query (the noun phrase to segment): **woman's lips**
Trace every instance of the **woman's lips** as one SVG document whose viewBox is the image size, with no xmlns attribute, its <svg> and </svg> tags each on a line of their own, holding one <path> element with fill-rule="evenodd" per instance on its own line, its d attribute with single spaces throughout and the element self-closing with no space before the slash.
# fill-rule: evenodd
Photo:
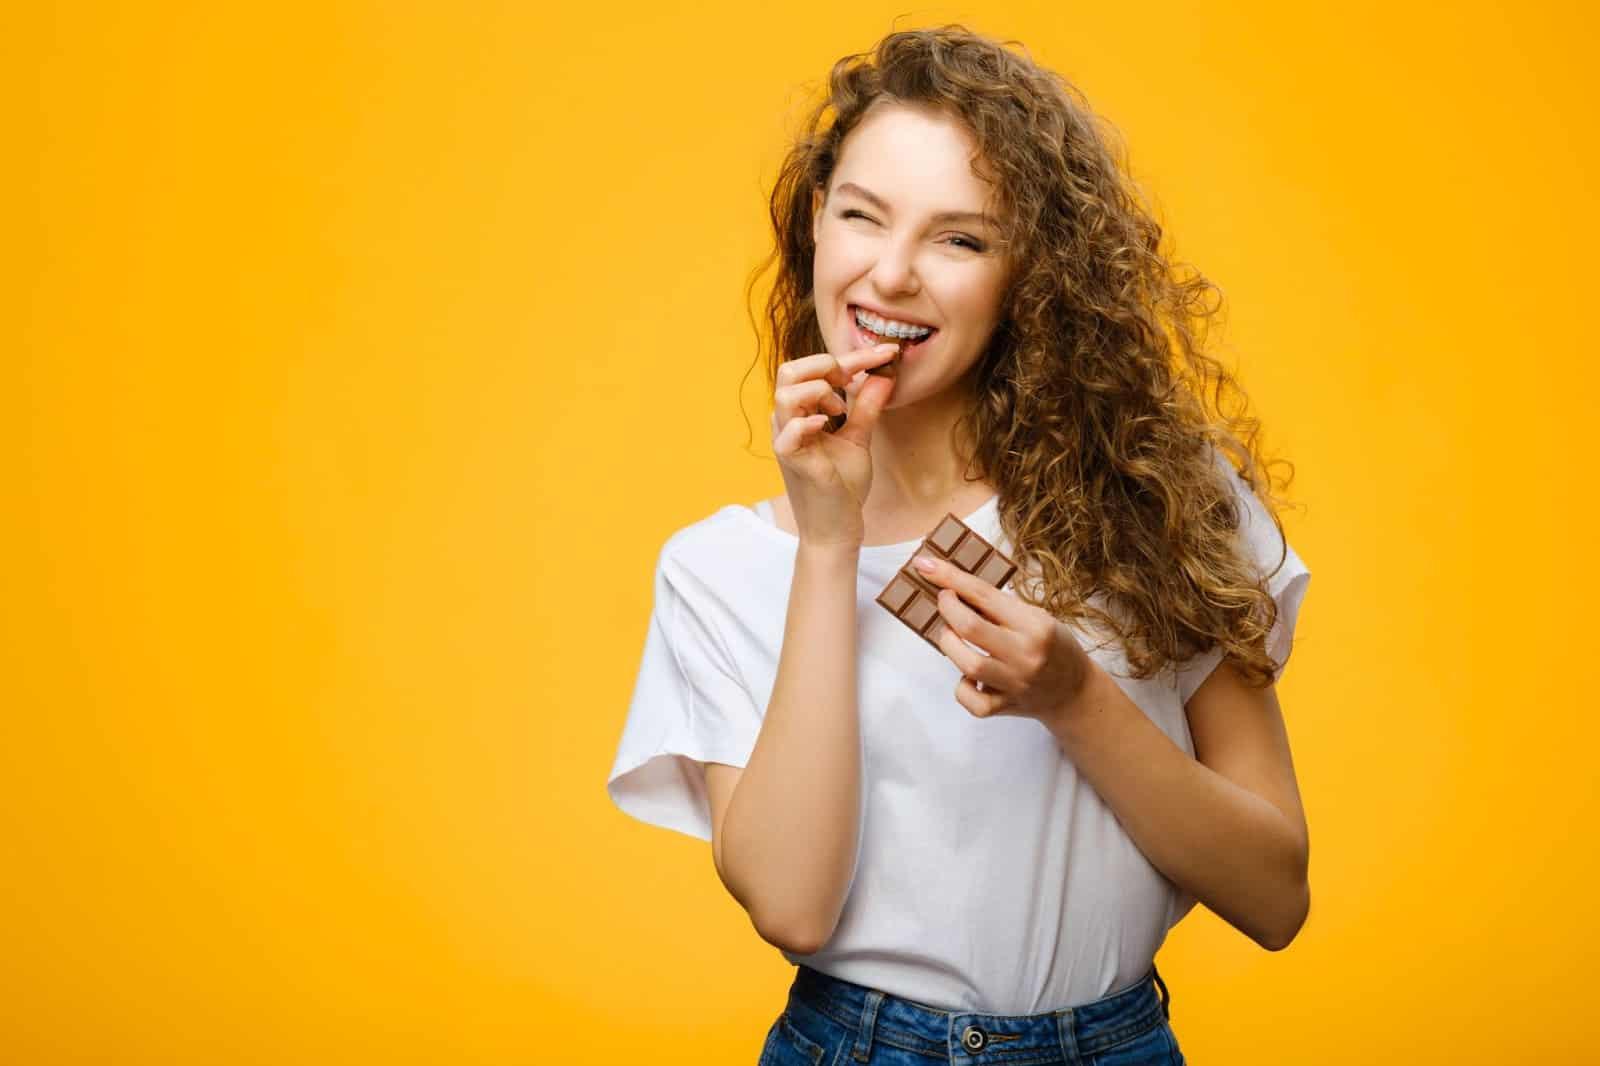
<svg viewBox="0 0 1600 1066">
<path fill-rule="evenodd" d="M 901 338 L 881 337 L 864 330 L 856 320 L 854 307 L 849 307 L 846 312 L 850 315 L 850 324 L 858 344 L 863 347 L 870 347 L 887 341 L 891 341 L 900 345 L 900 355 L 896 362 L 920 351 L 939 334 L 940 330 L 936 328 L 922 339 L 914 342 Z"/>
</svg>

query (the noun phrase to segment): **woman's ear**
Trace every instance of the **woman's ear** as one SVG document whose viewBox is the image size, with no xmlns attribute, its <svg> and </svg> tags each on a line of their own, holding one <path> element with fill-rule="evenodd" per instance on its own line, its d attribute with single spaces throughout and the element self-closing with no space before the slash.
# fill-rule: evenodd
<svg viewBox="0 0 1600 1066">
<path fill-rule="evenodd" d="M 813 186 L 812 209 L 812 227 L 813 247 L 817 244 L 822 211 L 825 201 L 825 192 L 820 186 Z"/>
</svg>

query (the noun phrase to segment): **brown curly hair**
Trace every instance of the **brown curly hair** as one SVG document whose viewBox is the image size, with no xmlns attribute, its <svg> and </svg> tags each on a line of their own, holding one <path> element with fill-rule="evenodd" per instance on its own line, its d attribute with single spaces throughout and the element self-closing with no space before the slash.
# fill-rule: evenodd
<svg viewBox="0 0 1600 1066">
<path fill-rule="evenodd" d="M 1003 318 L 974 369 L 976 401 L 959 419 L 955 434 L 969 474 L 999 486 L 999 515 L 1022 571 L 1039 577 L 1014 587 L 1021 598 L 1063 621 L 1103 626 L 1121 643 L 1131 676 L 1142 679 L 1220 645 L 1248 682 L 1262 687 L 1274 677 L 1264 643 L 1278 613 L 1264 578 L 1258 570 L 1238 529 L 1242 518 L 1227 477 L 1237 476 L 1261 499 L 1286 547 L 1279 507 L 1256 444 L 1260 420 L 1246 416 L 1247 397 L 1222 364 L 1202 351 L 1209 324 L 1221 309 L 1220 290 L 1191 268 L 1181 269 L 1158 249 L 1163 229 L 1139 200 L 1119 136 L 1090 110 L 1079 89 L 1033 61 L 1018 41 L 996 41 L 957 25 L 891 32 L 869 52 L 848 55 L 833 65 L 825 98 L 815 106 L 782 162 L 768 205 L 777 245 L 750 276 L 745 299 L 775 260 L 779 268 L 765 308 L 773 342 L 766 365 L 771 388 L 781 363 L 825 350 L 812 294 L 814 193 L 827 189 L 844 140 L 871 106 L 882 101 L 934 108 L 964 121 L 994 177 L 1008 271 Z M 1222 413 L 1225 388 L 1240 400 L 1234 415 Z"/>
</svg>

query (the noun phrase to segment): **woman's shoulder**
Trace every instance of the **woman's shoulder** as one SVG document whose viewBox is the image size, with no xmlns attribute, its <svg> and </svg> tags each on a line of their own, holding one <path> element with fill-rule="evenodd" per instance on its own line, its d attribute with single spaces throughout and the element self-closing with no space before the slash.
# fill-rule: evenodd
<svg viewBox="0 0 1600 1066">
<path fill-rule="evenodd" d="M 690 617 L 717 619 L 719 628 L 731 634 L 765 629 L 754 623 L 769 621 L 770 613 L 785 611 L 783 592 L 792 575 L 793 551 L 784 552 L 780 535 L 770 528 L 761 529 L 767 522 L 746 505 L 729 504 L 672 532 L 661 545 L 655 569 L 656 607 L 679 621 Z"/>
<path fill-rule="evenodd" d="M 713 512 L 673 531 L 667 536 L 660 549 L 658 565 L 677 567 L 708 575 L 729 571 L 739 572 L 751 561 L 770 561 L 775 546 L 772 526 L 750 506 L 735 503 L 725 505 Z"/>
</svg>

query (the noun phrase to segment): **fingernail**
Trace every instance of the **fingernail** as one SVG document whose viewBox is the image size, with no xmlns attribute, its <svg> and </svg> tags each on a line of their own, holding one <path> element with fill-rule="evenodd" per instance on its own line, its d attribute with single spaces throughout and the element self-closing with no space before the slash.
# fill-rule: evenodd
<svg viewBox="0 0 1600 1066">
<path fill-rule="evenodd" d="M 876 345 L 874 350 L 879 353 L 891 353 L 898 350 L 898 345 L 892 342 L 884 342 Z"/>
<path fill-rule="evenodd" d="M 935 569 L 935 562 L 930 558 L 924 555 L 917 555 L 914 560 L 914 564 L 921 572 L 930 573 Z"/>
</svg>

